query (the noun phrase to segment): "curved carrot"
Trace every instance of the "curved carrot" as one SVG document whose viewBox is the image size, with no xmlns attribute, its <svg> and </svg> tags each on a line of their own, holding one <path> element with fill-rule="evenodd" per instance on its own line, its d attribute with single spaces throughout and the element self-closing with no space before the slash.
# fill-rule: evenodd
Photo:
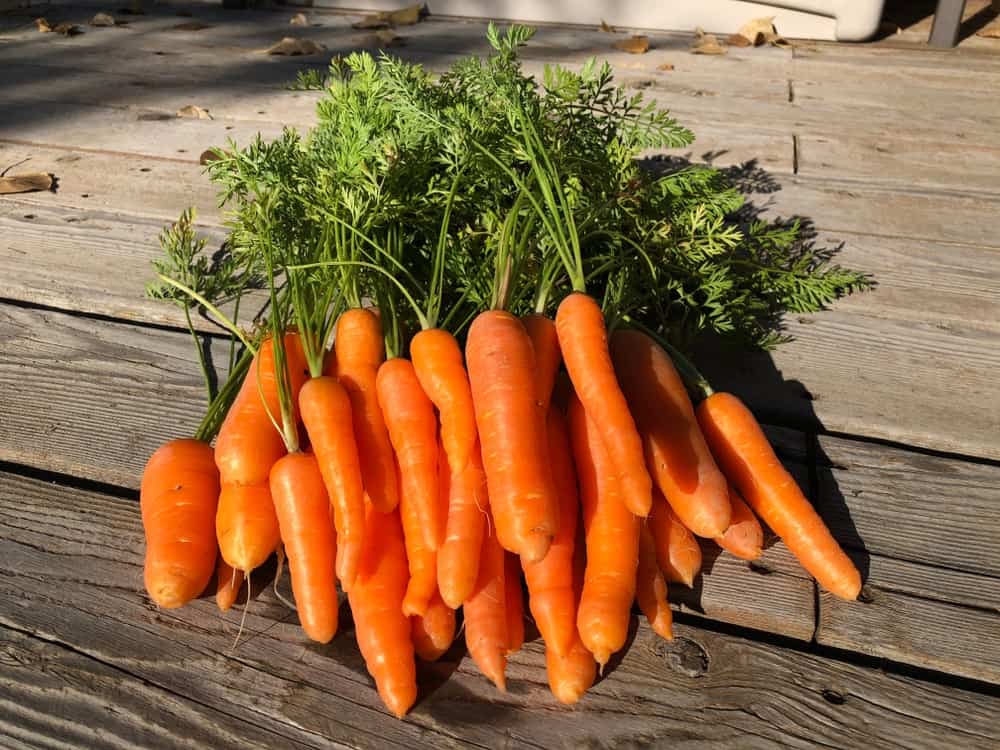
<svg viewBox="0 0 1000 750">
<path fill-rule="evenodd" d="M 404 481 L 401 485 L 401 496 L 398 510 L 401 518 L 409 573 L 405 594 L 402 604 L 402 613 L 408 616 L 424 614 L 433 596 L 438 589 L 437 578 L 437 553 L 427 545 L 423 526 L 424 522 L 417 502 L 414 501 L 412 484 Z"/>
<path fill-rule="evenodd" d="M 377 315 L 369 309 L 355 308 L 343 312 L 337 322 L 334 345 L 335 353 L 332 370 L 346 390 L 351 402 L 351 413 L 365 493 L 378 510 L 387 513 L 397 506 L 399 497 L 394 457 L 383 415 L 377 399 L 377 371 L 385 358 L 384 341 L 381 324 Z M 326 374 L 331 374 L 331 368 L 326 368 Z"/>
<path fill-rule="evenodd" d="M 302 419 L 332 507 L 337 535 L 336 573 L 343 589 L 348 591 L 356 576 L 362 550 L 364 526 L 364 493 L 360 462 L 354 435 L 350 400 L 344 387 L 333 376 L 320 376 L 308 380 L 301 388 L 298 401 Z"/>
<path fill-rule="evenodd" d="M 442 497 L 447 499 L 448 505 L 445 539 L 437 554 L 437 572 L 438 588 L 443 599 L 452 609 L 457 609 L 471 594 L 478 576 L 480 551 L 486 526 L 489 501 L 479 445 L 474 446 L 471 459 L 462 471 L 453 475 L 445 463 L 439 475 Z M 447 456 L 442 456 L 442 461 L 447 461 Z"/>
<path fill-rule="evenodd" d="M 717 465 L 702 435 L 687 391 L 668 354 L 648 336 L 636 330 L 618 330 L 611 336 L 611 352 L 620 384 L 635 417 L 644 445 L 647 464 L 657 484 L 678 516 L 691 531 L 700 536 L 711 538 L 721 535 L 731 522 L 727 481 Z"/>
<path fill-rule="evenodd" d="M 658 490 L 654 486 L 653 505 L 648 522 L 655 546 L 658 564 L 667 581 L 682 584 L 691 587 L 702 566 L 702 549 L 690 531 L 683 524 Z"/>
<path fill-rule="evenodd" d="M 407 564 L 400 520 L 397 512 L 381 513 L 371 505 L 366 505 L 365 552 L 358 575 L 348 597 L 354 621 L 357 641 L 368 670 L 375 681 L 380 697 L 391 712 L 401 719 L 417 699 L 416 671 L 410 621 L 402 612 L 402 603 L 408 575 Z"/>
<path fill-rule="evenodd" d="M 521 574 L 519 558 L 513 554 L 506 551 L 504 562 L 505 614 L 507 626 L 507 655 L 513 654 L 523 646 L 525 634 L 524 621 L 523 590 L 521 584 Z"/>
<path fill-rule="evenodd" d="M 657 562 L 656 546 L 649 528 L 645 525 L 640 529 L 639 563 L 637 572 L 636 599 L 654 632 L 668 640 L 672 640 L 672 613 L 669 606 L 667 584 Z"/>
<path fill-rule="evenodd" d="M 167 608 L 178 607 L 197 597 L 206 588 L 215 570 L 217 550 L 214 519 L 219 495 L 219 477 L 212 449 L 207 443 L 192 439 L 181 439 L 168 442 L 155 451 L 146 464 L 141 481 L 140 504 L 146 539 L 144 575 L 147 592 L 157 605 Z"/>
<path fill-rule="evenodd" d="M 413 337 L 410 346 L 411 359 L 417 377 L 423 390 L 438 409 L 441 428 L 441 437 L 452 473 L 462 471 L 469 461 L 477 441 L 477 430 L 471 390 L 460 347 L 454 336 L 446 331 L 437 328 L 422 330 Z"/>
<path fill-rule="evenodd" d="M 735 556 L 747 560 L 755 560 L 761 555 L 763 546 L 763 530 L 758 520 L 749 507 L 734 488 L 730 484 L 729 491 L 732 514 L 730 524 L 723 535 L 715 538 L 716 543 L 721 547 Z"/>
<path fill-rule="evenodd" d="M 583 643 L 602 667 L 614 653 L 623 647 L 627 639 L 631 607 L 635 597 L 639 547 L 640 520 L 625 504 L 617 475 L 606 452 L 600 431 L 579 400 L 573 397 L 569 407 L 569 427 L 579 484 L 586 543 L 586 564 L 583 587 L 577 617 L 577 626 Z"/>
<path fill-rule="evenodd" d="M 223 557 L 219 554 L 216 572 L 216 600 L 218 608 L 224 612 L 229 610 L 235 602 L 245 579 L 243 572 L 235 569 L 227 563 Z"/>
<path fill-rule="evenodd" d="M 419 520 L 417 527 L 423 535 L 423 545 L 432 550 L 438 550 L 444 535 L 444 514 L 440 501 L 438 486 L 438 457 L 437 420 L 432 403 L 422 389 L 411 362 L 402 358 L 393 358 L 382 364 L 377 374 L 377 394 L 399 468 L 400 494 L 412 500 L 412 510 Z"/>
<path fill-rule="evenodd" d="M 308 637 L 321 643 L 328 643 L 336 633 L 338 622 L 338 603 L 335 573 L 335 533 L 331 519 L 330 503 L 316 458 L 310 453 L 295 452 L 282 457 L 272 468 L 270 479 L 271 492 L 281 531 L 281 537 L 287 557 L 296 607 L 301 624 Z"/>
<path fill-rule="evenodd" d="M 535 377 L 540 405 L 543 413 L 548 413 L 553 390 L 562 359 L 555 323 L 552 319 L 538 313 L 521 316 L 521 321 L 532 343 L 535 359 Z"/>
<path fill-rule="evenodd" d="M 697 412 L 700 424 L 710 447 L 729 478 L 755 513 L 778 534 L 804 567 L 827 590 L 845 599 L 855 599 L 860 592 L 861 580 L 858 570 L 842 549 L 792 477 L 781 463 L 752 413 L 736 396 L 726 393 L 715 393 L 700 403 Z"/>
<path fill-rule="evenodd" d="M 578 397 L 601 437 L 612 469 L 621 486 L 621 493 L 628 508 L 636 515 L 645 517 L 650 510 L 652 481 L 646 466 L 642 444 L 633 418 L 616 376 L 609 351 L 604 316 L 597 302 L 586 294 L 575 292 L 564 298 L 557 311 L 556 326 L 564 361 Z"/>
<path fill-rule="evenodd" d="M 494 683 L 499 690 L 506 691 L 505 673 L 506 657 L 510 643 L 506 611 L 505 554 L 494 533 L 484 534 L 480 560 L 479 574 L 473 592 L 463 605 L 465 636 L 468 652 L 482 673 Z"/>
<path fill-rule="evenodd" d="M 451 646 L 454 640 L 456 627 L 456 612 L 444 602 L 439 593 L 435 592 L 423 615 L 411 617 L 412 638 L 416 654 L 424 661 L 433 662 L 440 658 Z"/>
<path fill-rule="evenodd" d="M 536 399 L 535 362 L 531 341 L 519 319 L 504 311 L 492 310 L 480 314 L 471 325 L 467 337 L 466 356 L 493 518 L 496 522 L 496 533 L 502 546 L 529 561 L 538 560 L 545 556 L 558 525 L 558 504 L 546 473 L 544 416 Z"/>
<path fill-rule="evenodd" d="M 560 656 L 566 656 L 577 636 L 576 619 L 576 598 L 573 581 L 573 563 L 576 544 L 579 509 L 576 477 L 573 467 L 565 419 L 557 409 L 551 407 L 547 418 L 549 458 L 554 484 L 560 505 L 559 530 L 544 558 L 536 562 L 521 561 L 529 593 L 530 610 L 548 650 Z"/>
</svg>

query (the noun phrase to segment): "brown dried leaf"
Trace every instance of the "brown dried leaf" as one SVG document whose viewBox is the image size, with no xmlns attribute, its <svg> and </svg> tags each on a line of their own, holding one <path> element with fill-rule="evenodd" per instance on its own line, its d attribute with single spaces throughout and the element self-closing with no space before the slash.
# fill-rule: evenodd
<svg viewBox="0 0 1000 750">
<path fill-rule="evenodd" d="M 203 151 L 199 158 L 199 162 L 201 165 L 205 165 L 213 161 L 220 160 L 218 159 L 223 158 L 213 149 L 210 149 Z"/>
<path fill-rule="evenodd" d="M 983 38 L 1000 39 L 1000 24 L 995 24 L 986 27 L 976 32 L 976 36 Z"/>
<path fill-rule="evenodd" d="M 775 34 L 776 30 L 774 26 L 774 16 L 754 19 L 743 25 L 738 31 L 736 35 L 741 36 L 754 46 L 758 46 L 765 43 L 764 35 L 769 34 Z"/>
<path fill-rule="evenodd" d="M 26 173 L 22 174 L 0 177 L 0 195 L 48 190 L 52 189 L 54 181 L 54 175 L 47 173 Z"/>
<path fill-rule="evenodd" d="M 109 27 L 117 25 L 114 17 L 106 13 L 98 13 L 90 20 L 89 25 L 97 27 Z"/>
<path fill-rule="evenodd" d="M 742 48 L 752 46 L 752 42 L 740 34 L 732 34 L 727 37 L 726 42 L 728 46 L 738 47 Z"/>
<path fill-rule="evenodd" d="M 180 118 L 205 119 L 213 119 L 213 118 L 209 111 L 196 105 L 188 105 L 177 111 L 176 116 Z"/>
<path fill-rule="evenodd" d="M 390 29 L 381 29 L 374 32 L 375 41 L 377 45 L 383 48 L 402 45 L 404 41 L 404 37 L 398 36 L 395 32 Z"/>
<path fill-rule="evenodd" d="M 657 70 L 664 71 L 673 71 L 675 68 L 674 64 L 670 63 L 663 63 L 657 66 Z"/>
<path fill-rule="evenodd" d="M 610 33 L 616 33 L 619 31 L 615 28 L 602 19 L 600 23 L 599 30 L 603 32 Z"/>
<path fill-rule="evenodd" d="M 298 12 L 290 19 L 289 24 L 295 26 L 308 26 L 309 22 L 307 17 L 304 13 Z"/>
<path fill-rule="evenodd" d="M 418 23 L 422 18 L 424 7 L 421 2 L 395 11 L 381 11 L 365 17 L 351 25 L 356 29 L 383 29 L 391 26 L 412 25 Z"/>
<path fill-rule="evenodd" d="M 695 32 L 695 39 L 691 46 L 690 51 L 694 54 L 717 55 L 722 55 L 727 53 L 726 47 L 719 43 L 717 37 L 713 34 L 706 34 L 703 29 L 697 28 Z"/>
<path fill-rule="evenodd" d="M 763 40 L 766 45 L 782 48 L 793 46 L 791 42 L 786 39 L 776 32 L 772 33 L 763 34 Z"/>
<path fill-rule="evenodd" d="M 70 37 L 85 33 L 84 30 L 78 25 L 67 22 L 56 25 L 51 31 Z"/>
<path fill-rule="evenodd" d="M 52 32 L 53 28 L 47 20 L 43 17 L 38 17 L 34 21 L 39 32 L 45 33 Z"/>
<path fill-rule="evenodd" d="M 616 41 L 613 45 L 615 48 L 632 54 L 644 54 L 649 50 L 650 46 L 648 37 L 643 35 L 636 35 L 626 39 Z"/>
<path fill-rule="evenodd" d="M 311 40 L 292 37 L 286 37 L 266 50 L 266 54 L 294 56 L 319 54 L 323 52 L 324 48 L 319 44 Z"/>
<path fill-rule="evenodd" d="M 194 32 L 210 28 L 212 26 L 198 21 L 191 21 L 178 24 L 170 27 L 170 30 L 179 31 L 189 31 Z"/>
</svg>

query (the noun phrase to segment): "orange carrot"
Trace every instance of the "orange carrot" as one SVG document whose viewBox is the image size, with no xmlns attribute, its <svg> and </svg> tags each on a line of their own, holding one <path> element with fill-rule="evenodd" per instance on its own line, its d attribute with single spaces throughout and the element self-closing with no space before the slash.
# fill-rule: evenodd
<svg viewBox="0 0 1000 750">
<path fill-rule="evenodd" d="M 668 354 L 648 336 L 636 330 L 618 330 L 611 338 L 611 352 L 620 384 L 635 417 L 644 445 L 647 464 L 657 484 L 678 516 L 691 531 L 700 536 L 711 538 L 721 535 L 730 523 L 730 507 L 726 480 L 716 463 L 702 435 L 687 391 Z"/>
<path fill-rule="evenodd" d="M 219 554 L 216 573 L 216 582 L 217 586 L 216 597 L 217 607 L 223 612 L 228 611 L 235 602 L 245 579 L 244 573 L 233 568 Z"/>
<path fill-rule="evenodd" d="M 354 435 L 350 400 L 345 388 L 333 376 L 322 376 L 309 379 L 301 388 L 298 401 L 303 421 L 333 509 L 337 538 L 336 572 L 343 589 L 348 592 L 356 576 L 363 545 L 364 517 L 364 494 L 360 462 Z"/>
<path fill-rule="evenodd" d="M 443 463 L 439 473 L 440 491 L 448 506 L 445 539 L 437 554 L 437 571 L 438 587 L 444 601 L 455 610 L 471 595 L 478 575 L 480 550 L 487 520 L 487 510 L 489 502 L 479 445 L 474 446 L 471 459 L 458 475 L 452 475 L 449 467 Z M 447 461 L 447 457 L 442 455 L 441 460 Z"/>
<path fill-rule="evenodd" d="M 399 512 L 401 518 L 408 564 L 409 576 L 402 605 L 402 612 L 408 616 L 423 615 L 438 588 L 437 579 L 437 553 L 427 546 L 422 526 L 423 522 L 418 505 L 413 498 L 413 485 L 404 481 L 401 485 Z"/>
<path fill-rule="evenodd" d="M 333 369 L 326 368 L 326 374 L 335 374 L 347 392 L 351 402 L 351 413 L 365 493 L 378 510 L 388 513 L 398 505 L 398 493 L 396 468 L 388 433 L 377 397 L 377 372 L 385 357 L 383 334 L 378 316 L 369 309 L 356 308 L 345 311 L 338 319 L 334 344 L 336 355 L 333 361 Z"/>
<path fill-rule="evenodd" d="M 667 581 L 682 584 L 691 587 L 702 565 L 702 550 L 696 539 L 680 520 L 658 490 L 654 486 L 653 505 L 648 521 L 655 545 L 658 564 Z"/>
<path fill-rule="evenodd" d="M 504 550 L 500 545 L 495 534 L 489 533 L 484 535 L 480 559 L 479 574 L 473 592 L 463 605 L 465 636 L 468 652 L 482 673 L 502 691 L 506 690 L 505 674 L 507 653 L 510 645 L 506 609 L 505 563 Z"/>
<path fill-rule="evenodd" d="M 513 654 L 523 646 L 525 634 L 524 621 L 523 593 L 519 558 L 511 553 L 506 552 L 504 561 L 505 611 L 507 627 L 507 655 Z"/>
<path fill-rule="evenodd" d="M 521 317 L 521 321 L 532 343 L 535 359 L 537 393 L 542 411 L 547 415 L 556 378 L 562 359 L 555 323 L 552 319 L 540 314 L 532 314 Z"/>
<path fill-rule="evenodd" d="M 594 419 L 586 412 L 579 399 L 572 398 L 569 407 L 569 428 L 579 483 L 585 533 L 587 561 L 577 620 L 581 640 L 602 667 L 612 655 L 624 646 L 628 634 L 630 613 L 636 590 L 640 520 L 625 505 L 621 487 Z"/>
<path fill-rule="evenodd" d="M 860 574 L 850 559 L 843 551 L 795 481 L 778 459 L 759 424 L 747 407 L 734 394 L 714 393 L 698 405 L 698 418 L 710 447 L 729 478 L 755 513 L 777 533 L 810 574 L 826 589 L 838 596 L 852 601 L 858 596 L 861 586 Z"/>
<path fill-rule="evenodd" d="M 763 530 L 758 520 L 749 507 L 734 488 L 730 485 L 729 494 L 732 511 L 731 523 L 723 535 L 715 539 L 716 543 L 721 547 L 737 557 L 747 560 L 757 559 L 762 554 L 763 540 Z"/>
<path fill-rule="evenodd" d="M 601 437 L 613 473 L 621 486 L 621 495 L 629 510 L 644 518 L 650 510 L 652 481 L 646 466 L 640 437 L 615 373 L 609 351 L 604 316 L 597 302 L 586 294 L 575 292 L 565 298 L 557 310 L 556 326 L 565 364 L 579 399 Z"/>
<path fill-rule="evenodd" d="M 387 708 L 398 717 L 405 715 L 417 698 L 416 670 L 410 620 L 401 612 L 408 574 L 406 556 L 398 512 L 380 513 L 369 503 L 366 507 L 365 552 L 358 575 L 348 597 L 354 621 L 357 641 L 368 670 L 376 682 L 379 694 Z"/>
<path fill-rule="evenodd" d="M 529 561 L 538 560 L 545 556 L 558 525 L 558 503 L 548 477 L 545 461 L 545 437 L 544 416 L 536 399 L 535 360 L 531 341 L 519 319 L 505 311 L 491 310 L 478 315 L 470 327 L 467 339 L 466 356 L 493 517 L 497 523 L 496 532 L 501 546 Z"/>
<path fill-rule="evenodd" d="M 573 563 L 576 544 L 579 509 L 579 501 L 565 419 L 557 409 L 551 408 L 548 415 L 548 453 L 553 479 L 560 505 L 559 530 L 544 558 L 536 562 L 522 562 L 529 594 L 529 605 L 531 613 L 546 645 L 547 649 L 560 656 L 566 656 L 577 636 L 576 619 L 576 604 L 573 583 Z"/>
<path fill-rule="evenodd" d="M 195 598 L 206 588 L 215 570 L 217 550 L 214 521 L 219 494 L 219 476 L 212 449 L 207 443 L 192 439 L 181 439 L 168 442 L 155 451 L 146 464 L 141 482 L 140 505 L 146 538 L 145 583 L 149 595 L 157 605 L 167 608 L 179 607 Z"/>
<path fill-rule="evenodd" d="M 410 529 L 423 534 L 423 545 L 434 552 L 438 549 L 444 537 L 444 511 L 441 506 L 438 487 L 438 455 L 437 420 L 432 403 L 422 389 L 410 361 L 402 358 L 394 358 L 385 362 L 379 369 L 377 377 L 377 394 L 399 468 L 400 492 L 412 501 L 412 510 L 418 520 Z"/>
<path fill-rule="evenodd" d="M 264 563 L 280 543 L 280 532 L 269 483 L 256 485 L 223 484 L 219 496 L 216 517 L 216 530 L 220 552 L 228 564 L 245 573 L 252 571 Z"/>
<path fill-rule="evenodd" d="M 296 607 L 303 629 L 310 638 L 321 643 L 328 643 L 336 633 L 338 622 L 338 605 L 335 574 L 335 533 L 330 516 L 330 503 L 317 461 L 312 453 L 294 452 L 282 457 L 272 468 L 270 480 L 271 492 L 281 531 L 281 537 L 287 557 Z"/>
<path fill-rule="evenodd" d="M 424 661 L 433 662 L 440 658 L 451 646 L 454 640 L 456 625 L 456 612 L 444 602 L 439 593 L 435 592 L 423 615 L 411 617 L 412 638 L 416 654 Z"/>
<path fill-rule="evenodd" d="M 640 531 L 639 562 L 637 573 L 636 598 L 640 608 L 654 631 L 667 640 L 672 640 L 672 614 L 669 606 L 667 584 L 657 562 L 656 546 L 649 528 L 643 525 Z"/>
</svg>

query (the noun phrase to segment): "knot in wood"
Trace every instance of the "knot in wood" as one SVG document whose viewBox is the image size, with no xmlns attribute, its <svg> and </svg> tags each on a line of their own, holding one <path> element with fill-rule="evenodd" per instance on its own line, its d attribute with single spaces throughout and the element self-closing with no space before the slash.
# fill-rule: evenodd
<svg viewBox="0 0 1000 750">
<path fill-rule="evenodd" d="M 699 644 L 687 638 L 675 637 L 674 641 L 655 640 L 652 649 L 655 654 L 664 659 L 671 670 L 687 677 L 696 678 L 708 673 L 709 664 L 709 656 L 706 650 Z"/>
</svg>

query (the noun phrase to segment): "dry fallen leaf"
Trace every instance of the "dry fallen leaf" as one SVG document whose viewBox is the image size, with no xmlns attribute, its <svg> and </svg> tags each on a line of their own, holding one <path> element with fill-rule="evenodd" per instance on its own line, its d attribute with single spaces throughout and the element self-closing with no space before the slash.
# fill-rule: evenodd
<svg viewBox="0 0 1000 750">
<path fill-rule="evenodd" d="M 52 189 L 54 181 L 54 175 L 47 173 L 26 173 L 22 174 L 0 177 L 0 195 L 48 190 Z"/>
<path fill-rule="evenodd" d="M 196 105 L 188 105 L 177 111 L 176 116 L 182 118 L 205 119 L 213 119 L 213 118 L 209 111 Z"/>
<path fill-rule="evenodd" d="M 695 32 L 695 40 L 692 44 L 690 50 L 694 54 L 717 55 L 722 55 L 727 53 L 726 47 L 720 44 L 716 36 L 712 34 L 706 34 L 703 29 L 697 28 Z"/>
<path fill-rule="evenodd" d="M 648 36 L 636 35 L 626 39 L 616 41 L 613 45 L 615 48 L 632 54 L 643 54 L 648 51 L 650 46 Z"/>
<path fill-rule="evenodd" d="M 670 63 L 663 63 L 657 66 L 657 70 L 664 71 L 673 71 L 675 68 L 674 64 Z"/>
<path fill-rule="evenodd" d="M 323 52 L 324 48 L 319 44 L 311 40 L 292 37 L 286 37 L 266 50 L 266 54 L 294 56 L 319 54 Z"/>
<path fill-rule="evenodd" d="M 202 166 L 214 161 L 218 160 L 222 158 L 214 149 L 210 149 L 203 151 L 199 158 L 199 162 Z"/>
<path fill-rule="evenodd" d="M 84 30 L 78 25 L 66 22 L 59 24 L 52 29 L 55 33 L 61 34 L 65 36 L 75 36 L 84 33 Z"/>
<path fill-rule="evenodd" d="M 397 35 L 390 29 L 381 29 L 375 31 L 374 35 L 376 39 L 376 43 L 380 46 L 384 48 L 401 45 L 405 39 Z"/>
<path fill-rule="evenodd" d="M 210 28 L 212 26 L 196 21 L 191 21 L 178 24 L 170 27 L 170 30 L 179 31 L 198 31 Z"/>
<path fill-rule="evenodd" d="M 390 26 L 411 25 L 418 23 L 422 16 L 424 8 L 422 2 L 393 11 L 381 11 L 365 17 L 351 25 L 357 29 L 382 29 Z"/>
<path fill-rule="evenodd" d="M 304 13 L 298 12 L 290 19 L 289 24 L 295 26 L 308 26 L 309 22 L 307 17 Z"/>
<path fill-rule="evenodd" d="M 763 35 L 763 40 L 765 44 L 781 48 L 793 46 L 791 42 L 786 39 L 776 32 L 771 33 L 767 33 Z"/>
<path fill-rule="evenodd" d="M 976 36 L 984 38 L 1000 39 L 1000 25 L 991 25 L 976 32 Z"/>
<path fill-rule="evenodd" d="M 599 27 L 600 31 L 608 33 L 617 33 L 617 29 L 611 25 L 607 24 L 607 22 L 602 19 Z"/>
<path fill-rule="evenodd" d="M 45 33 L 54 31 L 47 20 L 43 17 L 38 17 L 34 21 L 39 32 Z"/>
<path fill-rule="evenodd" d="M 732 34 L 726 38 L 726 43 L 728 46 L 739 47 L 747 47 L 752 46 L 752 42 L 740 34 Z"/>
<path fill-rule="evenodd" d="M 116 25 L 116 21 L 110 14 L 104 13 L 98 13 L 90 20 L 89 25 L 97 27 L 108 27 Z"/>
<path fill-rule="evenodd" d="M 777 32 L 774 26 L 774 16 L 754 19 L 745 24 L 737 31 L 736 35 L 742 37 L 755 47 L 765 43 L 764 35 Z"/>
</svg>

